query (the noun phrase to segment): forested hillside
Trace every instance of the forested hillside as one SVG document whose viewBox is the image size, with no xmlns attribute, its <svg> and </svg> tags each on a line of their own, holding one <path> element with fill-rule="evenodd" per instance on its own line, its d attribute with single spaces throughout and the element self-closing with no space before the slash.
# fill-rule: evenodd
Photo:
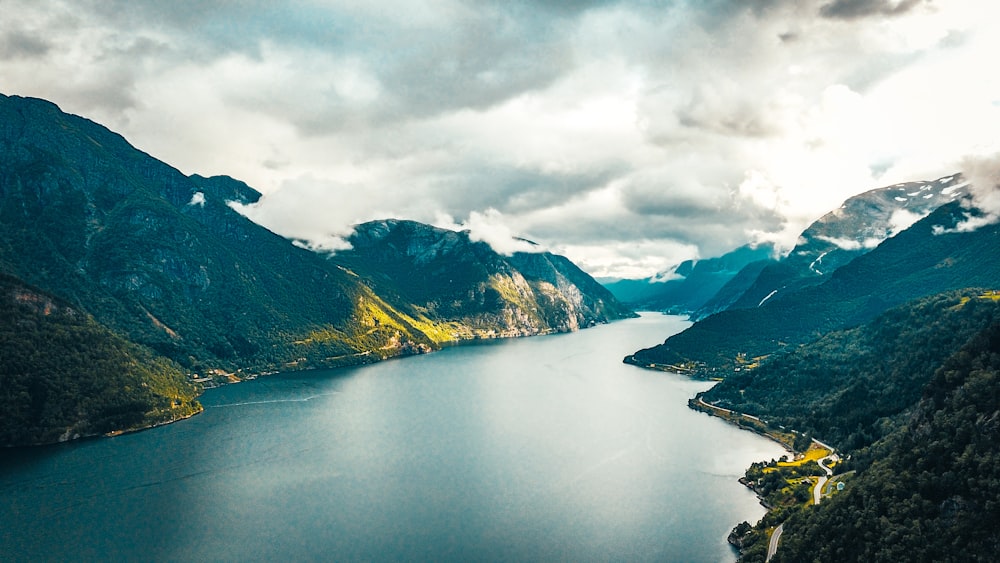
<svg viewBox="0 0 1000 563">
<path fill-rule="evenodd" d="M 542 252 L 501 255 L 484 242 L 471 240 L 467 232 L 452 231 L 412 221 L 392 219 L 361 224 L 350 237 L 351 249 L 338 252 L 329 259 L 358 274 L 380 295 L 394 296 L 391 300 L 402 304 L 399 309 L 414 317 L 425 316 L 442 321 L 455 333 L 454 339 L 474 337 L 515 336 L 572 330 L 629 316 L 633 313 L 621 304 L 603 287 L 565 258 Z"/>
<path fill-rule="evenodd" d="M 526 274 L 482 242 L 472 246 L 464 233 L 445 234 L 426 225 L 407 222 L 413 229 L 396 232 L 382 255 L 374 245 L 343 259 L 307 250 L 249 220 L 234 208 L 257 202 L 262 195 L 234 178 L 188 176 L 131 146 L 123 137 L 87 119 L 65 113 L 45 100 L 0 95 L 0 271 L 61 299 L 114 334 L 135 344 L 129 354 L 147 354 L 153 366 L 170 365 L 188 372 L 232 380 L 269 371 L 354 365 L 437 349 L 442 343 L 470 338 L 532 335 L 581 328 L 632 314 L 586 274 L 561 257 L 549 255 L 521 258 Z M 151 417 L 102 414 L 103 408 L 56 416 L 45 413 L 49 392 L 18 368 L 18 387 L 7 395 L 20 413 L 10 425 L 28 424 L 39 441 L 61 436 L 67 425 L 82 428 L 81 434 L 106 431 L 116 421 L 125 429 Z M 436 237 L 465 241 L 462 252 L 441 254 L 424 269 L 409 251 Z M 40 337 L 29 347 L 47 362 L 64 355 L 63 342 Z M 103 401 L 111 396 L 93 385 L 66 391 L 87 401 Z M 114 368 L 93 360 L 107 369 L 92 371 L 95 381 L 105 372 L 108 386 L 126 385 Z M 67 382 L 74 377 L 71 366 L 47 364 L 52 379 Z M 145 413 L 142 400 L 121 413 Z"/>
<path fill-rule="evenodd" d="M 867 460 L 858 468 L 858 476 L 845 491 L 816 508 L 798 513 L 787 522 L 774 563 L 808 561 L 859 561 L 882 562 L 915 561 L 995 561 L 1000 547 L 1000 409 L 1000 324 L 994 322 L 976 335 L 938 369 L 924 390 L 919 404 L 904 424 L 864 456 Z"/>
<path fill-rule="evenodd" d="M 0 427 L 0 446 L 45 443 L 123 430 L 135 429 L 191 415 L 202 409 L 195 399 L 200 390 L 171 362 L 153 355 L 102 327 L 87 314 L 59 299 L 26 285 L 11 277 L 0 274 Z"/>
<path fill-rule="evenodd" d="M 991 293 L 980 290 L 964 290 L 935 295 L 893 309 L 860 327 L 830 333 L 816 341 L 764 362 L 757 369 L 745 369 L 730 376 L 702 395 L 705 402 L 764 418 L 773 425 L 780 425 L 813 435 L 841 450 L 853 451 L 877 441 L 899 424 L 899 417 L 919 399 L 924 388 L 943 361 L 985 327 L 1000 320 L 1000 304 Z"/>
</svg>

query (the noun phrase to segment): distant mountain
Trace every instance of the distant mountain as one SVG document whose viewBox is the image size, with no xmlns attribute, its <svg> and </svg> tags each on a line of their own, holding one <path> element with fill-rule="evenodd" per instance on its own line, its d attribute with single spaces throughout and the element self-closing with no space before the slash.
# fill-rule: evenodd
<svg viewBox="0 0 1000 563">
<path fill-rule="evenodd" d="M 755 246 L 746 245 L 721 256 L 700 260 L 687 260 L 668 271 L 650 278 L 618 280 L 604 284 L 618 300 L 638 309 L 663 311 L 675 314 L 685 314 L 700 309 L 749 264 L 768 259 L 775 249 L 769 243 Z"/>
<path fill-rule="evenodd" d="M 350 365 L 436 349 L 443 342 L 464 338 L 532 334 L 573 329 L 626 316 L 630 313 L 586 275 L 560 257 L 504 259 L 484 245 L 453 255 L 444 253 L 434 262 L 437 278 L 417 260 L 398 263 L 377 256 L 378 245 L 370 246 L 371 258 L 355 251 L 352 263 L 365 277 L 330 258 L 299 247 L 238 214 L 229 203 L 253 204 L 261 195 L 242 182 L 226 177 L 189 177 L 129 145 L 124 138 L 91 121 L 64 113 L 45 100 L 0 95 L 0 270 L 61 299 L 116 334 L 173 361 L 185 371 L 232 380 L 262 371 Z M 464 271 L 466 251 L 475 255 L 487 284 L 436 285 L 450 272 Z M 412 241 L 395 232 L 393 244 L 418 249 L 431 229 L 413 224 Z M 376 240 L 363 231 L 354 238 L 359 245 Z M 460 246 L 471 247 L 465 235 L 455 234 Z"/>
<path fill-rule="evenodd" d="M 696 321 L 701 320 L 714 314 L 732 308 L 739 299 L 754 285 L 764 269 L 776 263 L 777 259 L 770 258 L 748 263 L 708 300 L 695 310 L 690 313 L 690 319 Z"/>
<path fill-rule="evenodd" d="M 337 252 L 330 260 L 362 276 L 377 294 L 392 296 L 410 316 L 423 316 L 447 323 L 454 339 L 528 335 L 573 330 L 631 316 L 631 311 L 622 305 L 605 289 L 565 258 L 547 253 L 516 253 L 511 256 L 499 255 L 487 243 L 471 241 L 467 232 L 456 232 L 411 221 L 383 220 L 358 225 L 349 239 L 351 250 Z"/>
<path fill-rule="evenodd" d="M 160 359 L 102 327 L 87 314 L 62 300 L 31 287 L 12 277 L 0 274 L 0 413 L 0 446 L 40 444 L 144 427 L 174 420 L 199 412 L 202 408 L 194 399 L 200 390 L 171 362 Z"/>
<path fill-rule="evenodd" d="M 942 206 L 904 231 L 884 241 L 870 252 L 857 257 L 828 276 L 822 284 L 805 288 L 752 309 L 732 309 L 705 318 L 658 346 L 638 352 L 626 360 L 641 365 L 686 365 L 706 374 L 725 375 L 758 357 L 814 340 L 827 332 L 864 323 L 883 311 L 909 300 L 936 293 L 971 286 L 992 287 L 1000 276 L 1000 261 L 995 256 L 1000 237 L 1000 224 L 987 225 L 971 232 L 953 232 L 953 227 L 966 218 L 966 211 L 957 201 Z"/>
<path fill-rule="evenodd" d="M 770 300 L 780 299 L 789 293 L 810 286 L 820 284 L 839 268 L 855 258 L 872 250 L 883 241 L 908 227 L 942 205 L 956 200 L 968 194 L 967 183 L 959 173 L 932 181 L 908 182 L 868 191 L 850 198 L 839 208 L 828 213 L 813 223 L 801 234 L 797 245 L 784 259 L 764 266 L 753 283 L 729 308 L 755 308 Z"/>
</svg>

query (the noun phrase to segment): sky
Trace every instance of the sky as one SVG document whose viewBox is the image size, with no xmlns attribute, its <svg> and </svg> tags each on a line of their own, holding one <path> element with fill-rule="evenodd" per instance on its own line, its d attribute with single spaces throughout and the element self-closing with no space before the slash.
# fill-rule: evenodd
<svg viewBox="0 0 1000 563">
<path fill-rule="evenodd" d="M 747 243 L 773 242 L 788 250 L 804 227 L 852 195 L 896 182 L 939 178 L 1000 152 L 1000 72 L 1000 4 L 991 0 L 757 0 L 645 1 L 469 0 L 269 1 L 0 0 L 0 94 L 42 97 L 119 132 L 135 146 L 188 174 L 234 176 L 265 194 L 259 203 L 239 210 L 279 234 L 310 241 L 317 249 L 337 249 L 357 222 L 394 216 L 462 229 L 506 253 L 526 248 L 519 236 L 568 257 L 595 276 L 642 277 L 661 272 L 686 259 L 713 257 Z"/>
</svg>

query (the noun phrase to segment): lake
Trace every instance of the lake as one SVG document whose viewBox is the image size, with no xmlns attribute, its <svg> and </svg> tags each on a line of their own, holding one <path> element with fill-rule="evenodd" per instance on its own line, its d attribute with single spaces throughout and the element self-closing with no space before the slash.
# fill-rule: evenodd
<svg viewBox="0 0 1000 563">
<path fill-rule="evenodd" d="M 281 374 L 207 391 L 201 398 L 206 412 L 188 420 L 139 433 L 48 447 L 0 451 L 0 560 L 121 560 L 226 561 L 270 560 L 601 561 L 611 560 L 734 561 L 736 554 L 724 539 L 735 523 L 758 520 L 764 513 L 755 496 L 736 481 L 751 462 L 783 455 L 778 444 L 686 408 L 687 399 L 711 384 L 622 364 L 623 356 L 658 343 L 689 325 L 679 317 L 650 314 L 574 333 L 455 346 L 436 353 L 349 369 Z"/>
</svg>

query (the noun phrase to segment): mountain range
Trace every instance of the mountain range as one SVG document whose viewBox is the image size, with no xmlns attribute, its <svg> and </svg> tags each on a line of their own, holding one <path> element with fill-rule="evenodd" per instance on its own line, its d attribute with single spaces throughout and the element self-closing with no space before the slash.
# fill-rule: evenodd
<svg viewBox="0 0 1000 563">
<path fill-rule="evenodd" d="M 686 314 L 701 310 L 746 268 L 752 264 L 764 264 L 770 261 L 775 251 L 773 245 L 765 243 L 760 245 L 745 245 L 718 257 L 699 260 L 687 260 L 666 271 L 651 277 L 640 279 L 606 280 L 605 285 L 620 301 L 640 310 L 657 310 L 673 314 Z"/>
<path fill-rule="evenodd" d="M 800 289 L 821 283 L 832 273 L 855 258 L 870 251 L 888 238 L 904 230 L 942 205 L 960 199 L 968 194 L 968 183 L 960 173 L 934 180 L 902 183 L 867 191 L 849 198 L 839 207 L 819 218 L 800 234 L 796 246 L 782 258 L 776 258 L 777 250 L 769 243 L 741 247 L 715 258 L 689 260 L 655 276 L 641 279 L 606 280 L 605 284 L 619 300 L 639 309 L 661 311 L 673 314 L 688 314 L 694 320 L 700 320 L 720 311 L 737 308 L 754 308 Z"/>
<path fill-rule="evenodd" d="M 171 363 L 175 370 L 198 380 L 235 380 L 267 371 L 351 365 L 437 349 L 443 343 L 472 338 L 530 335 L 572 330 L 633 315 L 608 292 L 563 257 L 544 253 L 504 256 L 465 234 L 411 222 L 389 221 L 361 224 L 352 238 L 355 249 L 333 256 L 312 252 L 248 220 L 231 204 L 253 205 L 262 194 L 230 177 L 188 176 L 131 146 L 123 137 L 89 120 L 64 113 L 50 101 L 0 95 L 0 272 L 88 316 L 105 331 Z M 48 399 L 30 391 L 10 400 L 30 402 L 37 411 Z M 151 401 L 134 403 L 134 411 L 152 412 Z M 80 402 L 91 400 L 85 389 L 70 392 Z M 98 428 L 81 419 L 70 427 Z M 43 434 L 64 436 L 68 426 Z"/>
<path fill-rule="evenodd" d="M 825 469 L 814 462 L 754 464 L 743 481 L 781 499 L 758 524 L 740 523 L 730 537 L 741 549 L 740 563 L 795 561 L 992 561 L 1000 541 L 995 524 L 1000 500 L 997 472 L 998 375 L 1000 371 L 1000 254 L 1000 224 L 978 207 L 964 176 L 957 174 L 930 181 L 899 184 L 859 194 L 809 226 L 789 256 L 749 263 L 699 309 L 689 312 L 695 324 L 656 347 L 638 351 L 624 360 L 640 366 L 716 379 L 720 383 L 691 401 L 690 405 L 776 437 L 803 450 L 817 439 L 836 448 L 839 458 Z M 802 476 L 832 473 L 837 486 L 817 495 L 823 480 L 803 481 Z M 830 497 L 813 507 L 822 493 Z"/>
<path fill-rule="evenodd" d="M 1000 226 L 991 223 L 973 231 L 955 228 L 977 210 L 968 208 L 968 198 L 960 197 L 942 205 L 909 227 L 886 239 L 869 251 L 858 255 L 835 270 L 805 278 L 786 275 L 783 280 L 801 280 L 797 289 L 785 291 L 780 298 L 763 299 L 750 309 L 734 306 L 705 318 L 658 346 L 637 352 L 626 360 L 641 365 L 661 365 L 684 366 L 706 375 L 724 376 L 759 358 L 811 341 L 830 331 L 864 323 L 887 309 L 913 299 L 945 291 L 969 287 L 992 287 L 1000 276 L 1000 262 L 994 258 L 1000 234 Z M 750 287 L 774 287 L 755 281 Z M 807 263 L 805 258 L 792 258 L 799 265 Z M 757 280 L 767 275 L 766 267 L 758 275 Z M 802 273 L 793 267 L 786 271 Z"/>
</svg>

